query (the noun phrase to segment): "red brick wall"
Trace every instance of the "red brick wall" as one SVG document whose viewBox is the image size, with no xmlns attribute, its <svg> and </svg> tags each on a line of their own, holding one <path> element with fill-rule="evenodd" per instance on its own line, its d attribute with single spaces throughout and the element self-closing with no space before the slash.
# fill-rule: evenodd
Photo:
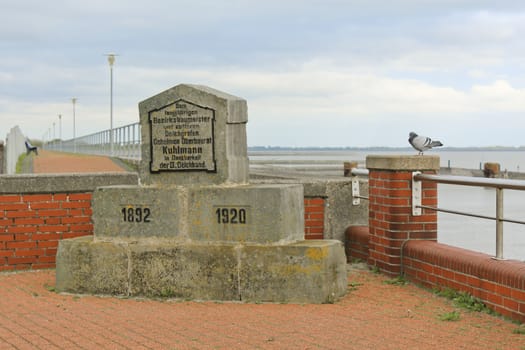
<svg viewBox="0 0 525 350">
<path fill-rule="evenodd" d="M 460 291 L 466 292 L 481 300 L 492 309 L 501 314 L 512 318 L 521 322 L 525 322 L 525 263 L 513 260 L 500 261 L 493 259 L 489 255 L 429 241 L 410 241 L 405 245 L 403 260 L 405 276 L 409 279 L 430 288 L 436 287 L 440 288 L 447 287 Z"/>
<path fill-rule="evenodd" d="M 93 231 L 91 203 L 91 193 L 57 193 L 55 194 L 16 194 L 0 195 L 0 271 L 48 268 L 55 267 L 55 258 L 59 240 L 87 235 L 91 235 Z"/>
<path fill-rule="evenodd" d="M 369 230 L 368 226 L 349 226 L 345 232 L 345 252 L 347 257 L 347 261 L 351 262 L 356 259 L 367 261 L 369 256 L 369 250 L 368 246 L 369 242 Z"/>
<path fill-rule="evenodd" d="M 481 300 L 494 311 L 518 321 L 525 322 L 525 263 L 520 261 L 512 260 L 499 261 L 486 254 L 438 243 L 433 241 L 411 240 L 406 243 L 403 250 L 402 273 L 409 280 L 428 288 L 451 288 L 457 291 L 466 292 Z M 347 229 L 346 233 L 347 241 L 345 245 L 348 261 L 357 258 L 366 260 L 367 252 L 368 227 L 362 226 L 354 226 Z"/>
<path fill-rule="evenodd" d="M 324 223 L 325 203 L 325 199 L 321 197 L 304 197 L 305 221 L 305 239 L 324 239 Z"/>
</svg>

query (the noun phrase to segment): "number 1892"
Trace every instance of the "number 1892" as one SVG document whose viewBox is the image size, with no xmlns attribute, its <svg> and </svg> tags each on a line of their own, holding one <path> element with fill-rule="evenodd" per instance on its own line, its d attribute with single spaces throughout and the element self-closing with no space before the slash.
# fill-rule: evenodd
<svg viewBox="0 0 525 350">
<path fill-rule="evenodd" d="M 150 217 L 151 213 L 150 208 L 146 207 L 123 207 L 121 211 L 124 223 L 125 222 L 140 222 L 149 223 L 150 221 Z"/>
</svg>

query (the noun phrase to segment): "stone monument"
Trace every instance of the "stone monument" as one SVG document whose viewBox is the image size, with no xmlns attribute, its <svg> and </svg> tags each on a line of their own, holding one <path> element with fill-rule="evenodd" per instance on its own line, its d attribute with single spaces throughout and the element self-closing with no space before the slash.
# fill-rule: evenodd
<svg viewBox="0 0 525 350">
<path fill-rule="evenodd" d="M 139 168 L 140 182 L 139 186 L 113 186 L 97 188 L 93 195 L 94 236 L 60 241 L 57 257 L 56 289 L 61 292 L 157 297 L 174 297 L 183 299 L 321 303 L 334 301 L 347 291 L 346 260 L 341 242 L 332 240 L 304 240 L 304 221 L 303 188 L 298 184 L 271 184 L 257 185 L 249 184 L 246 133 L 247 105 L 245 100 L 204 86 L 181 84 L 139 103 L 142 138 L 142 159 Z"/>
</svg>

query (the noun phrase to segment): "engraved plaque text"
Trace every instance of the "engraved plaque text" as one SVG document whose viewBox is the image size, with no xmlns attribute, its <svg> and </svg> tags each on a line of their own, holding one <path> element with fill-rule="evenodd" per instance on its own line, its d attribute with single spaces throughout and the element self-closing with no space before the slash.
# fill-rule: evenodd
<svg viewBox="0 0 525 350">
<path fill-rule="evenodd" d="M 151 159 L 150 172 L 171 171 L 199 171 L 216 172 L 216 167 L 214 149 L 214 110 L 209 108 L 199 106 L 181 99 L 171 104 L 149 113 L 149 119 L 151 130 Z"/>
</svg>

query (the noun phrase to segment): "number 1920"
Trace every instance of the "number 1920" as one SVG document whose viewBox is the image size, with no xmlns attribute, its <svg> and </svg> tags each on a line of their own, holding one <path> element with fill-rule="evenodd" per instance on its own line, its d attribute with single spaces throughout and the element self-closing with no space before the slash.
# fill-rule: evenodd
<svg viewBox="0 0 525 350">
<path fill-rule="evenodd" d="M 217 208 L 215 212 L 217 219 L 218 224 L 247 224 L 247 212 L 245 208 L 235 208 L 231 207 L 229 208 Z"/>
</svg>

